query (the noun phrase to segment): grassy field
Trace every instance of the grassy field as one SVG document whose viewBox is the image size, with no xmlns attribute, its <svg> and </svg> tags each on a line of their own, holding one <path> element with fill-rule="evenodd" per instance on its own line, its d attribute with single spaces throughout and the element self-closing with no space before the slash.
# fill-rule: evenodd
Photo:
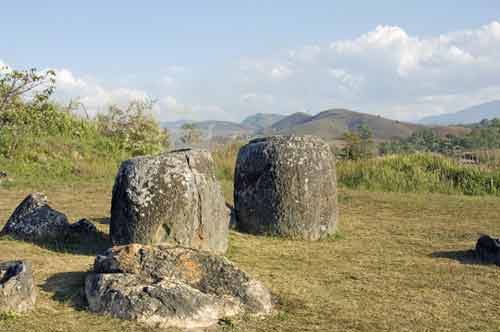
<svg viewBox="0 0 500 332">
<path fill-rule="evenodd" d="M 481 232 L 500 235 L 500 205 L 495 197 L 474 197 L 431 194 L 407 194 L 342 191 L 340 198 L 341 215 L 339 236 L 320 242 L 303 242 L 253 236 L 231 232 L 229 258 L 271 288 L 278 301 L 278 309 L 275 315 L 262 321 L 247 319 L 220 328 L 232 331 L 500 331 L 500 298 L 496 292 L 500 283 L 500 268 L 478 264 L 470 250 Z M 73 220 L 83 217 L 92 218 L 103 233 L 96 241 L 63 246 L 41 246 L 5 239 L 0 239 L 0 260 L 27 259 L 32 260 L 39 296 L 37 306 L 33 313 L 23 316 L 0 315 L 0 332 L 38 331 L 43 332 L 55 332 L 154 331 L 131 322 L 117 320 L 85 311 L 82 296 L 82 285 L 85 274 L 93 262 L 95 254 L 106 247 L 111 191 L 110 185 L 95 185 L 49 189 L 47 193 L 54 207 L 64 212 Z M 14 208 L 28 192 L 20 189 L 0 189 L 0 225 L 4 223 Z"/>
</svg>

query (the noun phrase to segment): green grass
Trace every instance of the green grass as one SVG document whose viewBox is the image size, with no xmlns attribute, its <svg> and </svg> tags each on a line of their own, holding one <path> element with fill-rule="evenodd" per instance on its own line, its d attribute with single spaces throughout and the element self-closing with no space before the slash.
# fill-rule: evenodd
<svg viewBox="0 0 500 332">
<path fill-rule="evenodd" d="M 228 258 L 270 287 L 277 300 L 277 309 L 274 315 L 263 320 L 248 319 L 225 321 L 219 328 L 228 331 L 498 331 L 500 327 L 500 299 L 495 292 L 500 282 L 500 269 L 495 266 L 479 264 L 470 250 L 481 233 L 500 235 L 498 198 L 491 196 L 477 197 L 460 195 L 383 193 L 342 190 L 340 197 L 340 224 L 341 236 L 318 242 L 295 241 L 231 232 Z M 85 275 L 101 247 L 59 247 L 43 246 L 0 238 L 0 260 L 27 259 L 32 261 L 39 298 L 35 310 L 27 315 L 0 318 L 0 331 L 4 332 L 61 332 L 162 331 L 144 327 L 132 322 L 118 320 L 86 311 L 82 295 L 82 286 Z M 47 193 L 54 207 L 66 213 L 73 221 L 83 217 L 95 220 L 100 231 L 107 235 L 109 225 L 104 220 L 109 216 L 111 185 L 90 185 L 51 188 Z M 0 227 L 28 191 L 13 188 L 0 190 Z"/>
<path fill-rule="evenodd" d="M 487 170 L 473 165 L 463 165 L 445 157 L 433 154 L 413 154 L 411 155 L 395 155 L 365 160 L 339 162 L 337 166 L 337 176 L 340 185 L 347 188 L 373 191 L 435 193 L 478 195 L 500 195 L 500 172 Z"/>
</svg>

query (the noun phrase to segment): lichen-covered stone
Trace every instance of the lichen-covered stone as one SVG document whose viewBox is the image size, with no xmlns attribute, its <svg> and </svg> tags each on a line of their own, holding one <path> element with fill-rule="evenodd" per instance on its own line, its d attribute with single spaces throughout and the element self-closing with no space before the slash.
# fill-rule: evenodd
<svg viewBox="0 0 500 332">
<path fill-rule="evenodd" d="M 4 235 L 9 235 L 15 238 L 30 241 L 40 241 L 60 239 L 64 238 L 69 230 L 69 223 L 65 215 L 51 208 L 48 204 L 46 196 L 41 193 L 34 193 L 27 196 L 19 206 L 15 210 L 3 228 L 1 234 Z"/>
<path fill-rule="evenodd" d="M 215 177 L 215 166 L 209 151 L 185 149 L 155 156 L 139 157 L 123 162 L 116 178 L 113 193 L 111 215 L 110 235 L 114 244 L 140 243 L 145 244 L 175 243 L 188 247 L 222 253 L 227 249 L 229 218 L 220 186 Z"/>
<path fill-rule="evenodd" d="M 337 207 L 335 161 L 335 157 L 329 145 L 319 138 L 308 136 L 303 137 L 287 136 L 274 136 L 253 140 L 241 148 L 238 155 L 235 173 L 234 196 L 235 206 L 238 228 L 246 232 L 257 234 L 268 234 L 308 240 L 315 240 L 323 238 L 334 233 L 338 216 Z"/>
<path fill-rule="evenodd" d="M 87 275 L 85 290 L 90 310 L 96 312 L 105 312 L 119 318 L 140 321 L 150 326 L 159 327 L 199 328 L 211 326 L 223 318 L 232 317 L 245 313 L 255 315 L 265 315 L 270 313 L 272 309 L 271 295 L 268 289 L 259 282 L 253 279 L 225 258 L 205 252 L 176 246 L 151 246 L 133 244 L 125 246 L 112 248 L 103 255 L 97 257 L 94 266 L 94 273 Z"/>
<path fill-rule="evenodd" d="M 12 312 L 23 313 L 29 311 L 34 307 L 36 300 L 36 295 L 31 267 L 31 263 L 24 261 L 12 261 L 10 262 L 0 262 L 0 311 L 5 312 Z"/>
</svg>

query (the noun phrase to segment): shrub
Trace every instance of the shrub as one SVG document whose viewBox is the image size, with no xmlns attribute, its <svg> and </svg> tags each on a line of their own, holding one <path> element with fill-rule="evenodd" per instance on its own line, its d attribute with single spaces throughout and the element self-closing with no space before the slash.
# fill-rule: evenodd
<svg viewBox="0 0 500 332">
<path fill-rule="evenodd" d="M 134 156 L 159 153 L 170 146 L 168 132 L 160 127 L 159 123 L 152 117 L 152 110 L 153 102 L 145 100 L 143 101 L 137 100 L 131 102 L 125 109 L 118 106 L 111 106 L 106 114 L 100 114 L 97 118 L 97 123 L 102 133 L 106 136 L 111 138 L 123 149 L 130 153 Z"/>
</svg>

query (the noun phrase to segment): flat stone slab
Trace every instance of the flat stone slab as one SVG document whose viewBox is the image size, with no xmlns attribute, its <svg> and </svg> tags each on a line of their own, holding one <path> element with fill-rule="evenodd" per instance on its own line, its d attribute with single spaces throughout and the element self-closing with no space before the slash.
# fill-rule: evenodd
<svg viewBox="0 0 500 332">
<path fill-rule="evenodd" d="M 138 321 L 153 327 L 201 328 L 212 326 L 222 319 L 245 314 L 260 316 L 270 314 L 272 310 L 271 292 L 260 282 L 252 278 L 224 257 L 192 249 L 175 246 L 149 246 L 134 244 L 112 248 L 105 254 L 96 258 L 93 272 L 86 277 L 85 292 L 91 311 L 108 313 L 118 318 Z"/>
</svg>

